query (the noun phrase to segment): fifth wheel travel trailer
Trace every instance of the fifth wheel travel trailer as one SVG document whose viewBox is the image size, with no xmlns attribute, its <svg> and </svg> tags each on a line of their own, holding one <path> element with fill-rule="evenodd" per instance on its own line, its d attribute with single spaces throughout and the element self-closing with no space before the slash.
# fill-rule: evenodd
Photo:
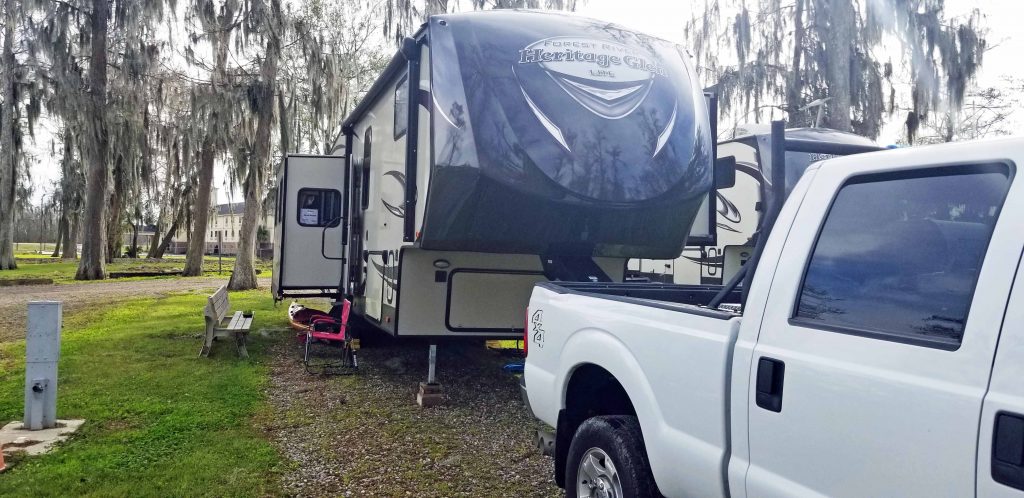
<svg viewBox="0 0 1024 498">
<path fill-rule="evenodd" d="M 733 277 L 753 254 L 755 233 L 760 227 L 764 207 L 771 204 L 774 195 L 781 195 L 783 199 L 811 163 L 833 157 L 882 150 L 875 142 L 862 136 L 825 128 L 795 128 L 786 130 L 784 143 L 786 179 L 785 191 L 778 194 L 771 184 L 771 137 L 769 125 L 747 125 L 737 129 L 734 138 L 717 143 L 717 159 L 731 158 L 735 163 L 735 178 L 731 185 L 721 185 L 710 193 L 702 205 L 682 254 L 677 258 L 668 260 L 632 259 L 628 264 L 626 277 L 674 284 L 721 285 Z"/>
<path fill-rule="evenodd" d="M 312 295 L 351 299 L 353 312 L 387 333 L 399 336 L 516 338 L 522 335 L 523 315 L 533 284 L 546 280 L 622 281 L 628 258 L 678 258 L 692 224 L 714 183 L 714 124 L 709 120 L 708 105 L 685 54 L 677 45 L 606 23 L 566 14 L 520 11 L 494 11 L 433 16 L 395 55 L 359 105 L 342 124 L 343 157 L 288 156 L 278 176 L 278 220 L 282 225 L 275 253 L 274 295 L 278 299 Z"/>
</svg>

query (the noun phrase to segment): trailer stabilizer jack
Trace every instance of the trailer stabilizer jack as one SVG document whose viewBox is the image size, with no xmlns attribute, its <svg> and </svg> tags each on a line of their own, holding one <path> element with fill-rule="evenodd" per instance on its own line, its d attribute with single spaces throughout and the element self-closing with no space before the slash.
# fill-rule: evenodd
<svg viewBox="0 0 1024 498">
<path fill-rule="evenodd" d="M 435 377 L 436 367 L 437 345 L 431 344 L 429 350 L 429 356 L 428 377 L 427 382 L 423 382 L 419 383 L 419 390 L 417 396 L 417 404 L 422 407 L 430 407 L 440 405 L 443 400 L 443 393 L 441 385 L 437 382 Z"/>
</svg>

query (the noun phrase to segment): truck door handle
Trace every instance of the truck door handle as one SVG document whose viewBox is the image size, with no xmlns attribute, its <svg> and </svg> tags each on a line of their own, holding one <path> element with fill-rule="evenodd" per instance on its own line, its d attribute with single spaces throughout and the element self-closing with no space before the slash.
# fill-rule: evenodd
<svg viewBox="0 0 1024 498">
<path fill-rule="evenodd" d="M 782 361 L 766 357 L 759 358 L 756 382 L 756 402 L 757 406 L 773 412 L 781 412 L 783 392 L 785 365 Z"/>
<path fill-rule="evenodd" d="M 1024 491 L 1024 415 L 999 411 L 996 416 L 993 435 L 991 471 L 993 479 L 997 482 Z"/>
</svg>

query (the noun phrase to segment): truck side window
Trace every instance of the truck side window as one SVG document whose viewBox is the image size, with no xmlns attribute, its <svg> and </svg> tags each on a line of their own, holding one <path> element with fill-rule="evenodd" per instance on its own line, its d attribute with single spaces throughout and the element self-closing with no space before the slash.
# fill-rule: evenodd
<svg viewBox="0 0 1024 498">
<path fill-rule="evenodd" d="M 313 188 L 301 188 L 298 194 L 298 208 L 297 213 L 299 225 L 307 227 L 334 227 L 340 225 L 341 201 L 341 194 L 338 190 Z"/>
<path fill-rule="evenodd" d="M 1010 183 L 1010 168 L 1002 163 L 976 166 L 958 166 L 860 176 L 848 181 L 837 194 L 819 234 L 805 273 L 793 321 L 816 328 L 950 350 L 959 349 L 977 279 L 987 247 Z"/>
</svg>

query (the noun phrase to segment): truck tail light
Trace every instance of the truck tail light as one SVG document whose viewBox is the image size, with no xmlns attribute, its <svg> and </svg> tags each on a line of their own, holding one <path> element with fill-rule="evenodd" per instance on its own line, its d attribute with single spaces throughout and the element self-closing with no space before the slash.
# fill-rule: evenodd
<svg viewBox="0 0 1024 498">
<path fill-rule="evenodd" d="M 528 307 L 525 313 L 523 336 L 523 352 L 525 358 L 528 354 L 529 322 L 529 312 Z"/>
</svg>

